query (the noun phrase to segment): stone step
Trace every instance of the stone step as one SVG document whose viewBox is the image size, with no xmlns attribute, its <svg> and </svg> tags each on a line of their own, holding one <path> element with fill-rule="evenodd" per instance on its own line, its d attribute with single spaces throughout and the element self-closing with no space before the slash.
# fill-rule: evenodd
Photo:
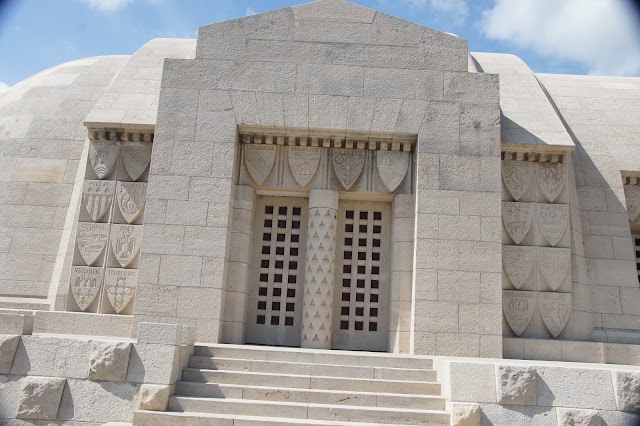
<svg viewBox="0 0 640 426">
<path fill-rule="evenodd" d="M 382 393 L 324 390 L 292 388 L 281 388 L 266 386 L 226 385 L 213 383 L 179 382 L 176 387 L 176 394 L 180 396 L 186 396 L 216 398 L 224 398 L 271 401 L 344 405 L 377 407 L 437 410 L 445 410 L 446 402 L 441 396 L 419 395 L 412 395 L 393 393 Z"/>
<path fill-rule="evenodd" d="M 242 371 L 318 376 L 360 378 L 411 381 L 437 381 L 437 374 L 434 370 L 420 369 L 362 366 L 293 362 L 210 357 L 192 356 L 189 361 L 189 367 L 194 368 L 217 370 Z"/>
<path fill-rule="evenodd" d="M 378 367 L 421 369 L 433 369 L 432 359 L 425 357 L 384 353 L 325 350 L 315 350 L 295 348 L 271 347 L 244 345 L 216 344 L 218 345 L 196 346 L 194 356 L 239 359 L 261 360 L 293 362 Z"/>
<path fill-rule="evenodd" d="M 402 381 L 378 379 L 365 379 L 283 374 L 254 373 L 252 372 L 213 370 L 186 368 L 183 372 L 183 381 L 192 382 L 208 382 L 222 384 L 232 384 L 258 386 L 267 386 L 291 388 L 317 389 L 347 391 L 393 393 L 427 395 L 440 395 L 440 384 L 434 382 L 418 381 L 406 382 Z"/>
<path fill-rule="evenodd" d="M 435 410 L 414 410 L 403 408 L 358 407 L 350 406 L 267 401 L 186 397 L 179 396 L 170 398 L 169 409 L 173 411 L 226 414 L 244 413 L 243 415 L 271 417 L 284 417 L 294 419 L 304 419 L 371 422 L 395 424 L 442 425 L 449 424 L 449 414 L 443 411 Z"/>
</svg>

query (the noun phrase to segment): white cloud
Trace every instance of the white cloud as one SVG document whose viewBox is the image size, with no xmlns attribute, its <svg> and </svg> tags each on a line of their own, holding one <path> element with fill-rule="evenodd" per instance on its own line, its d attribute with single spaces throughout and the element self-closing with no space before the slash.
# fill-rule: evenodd
<svg viewBox="0 0 640 426">
<path fill-rule="evenodd" d="M 0 82 L 0 93 L 7 91 L 10 87 L 9 85 L 1 81 Z"/>
<path fill-rule="evenodd" d="M 484 32 L 489 38 L 511 42 L 518 46 L 531 49 L 541 55 L 554 58 L 579 62 L 587 67 L 590 74 L 609 75 L 640 75 L 640 29 L 635 12 L 625 0 L 495 0 L 494 7 L 483 12 L 481 23 Z"/>
<path fill-rule="evenodd" d="M 256 15 L 257 13 L 254 8 L 250 7 L 247 7 L 246 9 L 245 16 L 247 16 Z"/>
<path fill-rule="evenodd" d="M 125 7 L 134 1 L 132 0 L 82 0 L 86 3 L 92 8 L 104 12 L 114 12 Z"/>
</svg>

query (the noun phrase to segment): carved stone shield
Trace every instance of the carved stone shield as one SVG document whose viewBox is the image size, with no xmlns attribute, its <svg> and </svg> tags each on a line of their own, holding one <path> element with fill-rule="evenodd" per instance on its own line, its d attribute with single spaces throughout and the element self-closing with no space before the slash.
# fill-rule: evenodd
<svg viewBox="0 0 640 426">
<path fill-rule="evenodd" d="M 143 233 L 143 225 L 117 225 L 113 224 L 111 231 L 111 247 L 114 255 L 120 265 L 124 268 L 128 267 L 134 260 L 139 252 Z"/>
<path fill-rule="evenodd" d="M 378 172 L 386 188 L 392 193 L 399 185 L 403 181 L 408 169 L 410 156 L 408 152 L 388 151 L 377 151 L 376 158 Z"/>
<path fill-rule="evenodd" d="M 636 222 L 636 221 L 640 215 L 640 186 L 634 185 L 625 185 L 624 188 L 625 198 L 630 222 Z"/>
<path fill-rule="evenodd" d="M 77 243 L 78 251 L 86 265 L 93 266 L 98 261 L 106 246 L 109 235 L 109 225 L 102 223 L 89 223 L 79 222 L 78 227 L 76 241 Z"/>
<path fill-rule="evenodd" d="M 93 302 L 99 293 L 104 277 L 104 269 L 99 267 L 93 267 L 73 266 L 70 279 L 70 284 L 71 292 L 76 302 L 82 311 L 85 311 Z"/>
<path fill-rule="evenodd" d="M 122 146 L 122 159 L 126 172 L 133 181 L 137 181 L 147 168 L 150 162 L 152 149 L 152 144 L 149 142 L 128 142 Z"/>
<path fill-rule="evenodd" d="M 116 163 L 118 156 L 119 146 L 117 142 L 111 141 L 92 141 L 89 148 L 88 158 L 98 179 L 102 179 L 110 173 Z"/>
<path fill-rule="evenodd" d="M 541 316 L 545 325 L 555 339 L 560 334 L 567 324 L 572 308 L 572 295 L 568 293 L 540 292 L 538 296 Z"/>
<path fill-rule="evenodd" d="M 503 223 L 509 235 L 514 240 L 515 244 L 519 244 L 525 238 L 529 231 L 534 218 L 534 203 L 504 202 L 502 204 L 502 217 Z"/>
<path fill-rule="evenodd" d="M 105 288 L 109 302 L 118 315 L 129 305 L 134 296 L 137 285 L 138 271 L 133 269 L 124 269 L 108 268 L 106 273 L 105 282 Z"/>
<path fill-rule="evenodd" d="M 566 231 L 569 221 L 569 206 L 562 204 L 537 204 L 537 221 L 544 237 L 551 246 L 555 246 L 560 240 Z"/>
<path fill-rule="evenodd" d="M 571 250 L 568 248 L 560 248 L 538 247 L 537 254 L 538 266 L 544 278 L 554 292 L 556 291 L 565 280 L 570 269 L 571 261 Z"/>
<path fill-rule="evenodd" d="M 533 166 L 530 162 L 506 160 L 502 162 L 502 179 L 507 189 L 515 201 L 517 201 L 528 191 L 533 173 Z"/>
<path fill-rule="evenodd" d="M 311 180 L 315 174 L 319 165 L 322 151 L 322 148 L 312 147 L 306 147 L 288 146 L 288 159 L 290 169 L 296 181 L 301 187 L 305 187 Z"/>
<path fill-rule="evenodd" d="M 503 312 L 510 327 L 517 336 L 520 336 L 525 330 L 529 324 L 533 316 L 535 309 L 535 304 L 536 300 L 534 291 L 521 291 L 503 290 Z"/>
<path fill-rule="evenodd" d="M 567 167 L 565 164 L 557 163 L 540 163 L 538 166 L 537 180 L 541 190 L 547 200 L 551 203 L 553 203 L 563 190 L 567 177 Z"/>
<path fill-rule="evenodd" d="M 516 289 L 520 289 L 529 278 L 533 266 L 535 255 L 535 248 L 528 246 L 505 246 L 503 248 L 503 266 L 506 274 Z"/>
<path fill-rule="evenodd" d="M 275 162 L 277 146 L 273 145 L 253 144 L 244 144 L 244 152 L 245 164 L 250 175 L 257 185 L 261 185 L 269 175 Z"/>
<path fill-rule="evenodd" d="M 335 173 L 342 184 L 347 190 L 354 184 L 359 177 L 363 169 L 365 161 L 365 150 L 347 149 L 334 149 L 332 157 L 333 165 Z"/>
<path fill-rule="evenodd" d="M 130 224 L 135 222 L 140 216 L 144 208 L 147 190 L 147 183 L 131 182 L 125 182 L 117 181 L 116 196 L 118 208 L 125 220 Z"/>
<path fill-rule="evenodd" d="M 109 210 L 113 201 L 114 194 L 116 185 L 116 181 L 85 180 L 83 188 L 83 202 L 86 210 L 93 221 L 97 222 L 101 220 Z"/>
</svg>

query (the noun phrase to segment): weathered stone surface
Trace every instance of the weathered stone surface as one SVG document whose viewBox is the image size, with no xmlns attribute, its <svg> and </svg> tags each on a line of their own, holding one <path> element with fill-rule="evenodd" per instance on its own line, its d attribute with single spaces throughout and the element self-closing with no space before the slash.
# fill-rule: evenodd
<svg viewBox="0 0 640 426">
<path fill-rule="evenodd" d="M 616 401 L 618 409 L 625 412 L 640 413 L 640 373 L 636 372 L 621 371 L 617 371 L 612 373 L 614 381 Z"/>
<path fill-rule="evenodd" d="M 511 365 L 497 365 L 496 372 L 497 385 L 496 389 L 497 395 L 497 403 L 504 405 L 536 405 L 537 401 L 537 374 L 534 368 Z"/>
<path fill-rule="evenodd" d="M 20 336 L 0 335 L 0 375 L 10 374 L 9 373 L 11 369 L 17 348 L 20 341 Z"/>
<path fill-rule="evenodd" d="M 137 408 L 141 410 L 158 411 L 164 411 L 167 409 L 169 398 L 174 393 L 174 386 L 162 385 L 155 385 L 143 384 L 140 388 L 138 399 L 138 404 Z"/>
<path fill-rule="evenodd" d="M 54 420 L 56 419 L 65 385 L 67 379 L 59 378 L 52 378 L 30 377 L 24 382 L 21 392 L 16 417 L 20 419 L 39 420 Z"/>
<path fill-rule="evenodd" d="M 451 426 L 480 426 L 481 422 L 481 412 L 479 404 L 456 403 L 452 403 L 451 412 Z"/>
<path fill-rule="evenodd" d="M 111 381 L 124 381 L 127 376 L 128 365 L 132 347 L 132 343 L 119 342 L 115 343 L 105 342 L 96 342 L 92 348 L 90 361 L 89 376 L 90 380 Z"/>
<path fill-rule="evenodd" d="M 557 416 L 558 426 L 602 426 L 602 420 L 599 415 L 598 411 L 592 410 L 582 410 L 563 408 L 557 408 L 556 412 Z"/>
</svg>

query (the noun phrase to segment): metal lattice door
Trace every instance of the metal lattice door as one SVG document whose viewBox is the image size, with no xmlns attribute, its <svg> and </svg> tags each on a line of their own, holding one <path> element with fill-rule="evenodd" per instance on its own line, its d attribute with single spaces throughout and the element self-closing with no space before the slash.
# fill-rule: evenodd
<svg viewBox="0 0 640 426">
<path fill-rule="evenodd" d="M 387 351 L 388 345 L 389 296 L 390 275 L 389 271 L 390 221 L 391 211 L 389 203 L 376 202 L 344 201 L 340 203 L 338 218 L 338 243 L 334 301 L 332 349 Z"/>
<path fill-rule="evenodd" d="M 247 343 L 283 346 L 299 346 L 301 338 L 301 322 L 308 207 L 308 200 L 300 198 L 259 196 L 256 205 L 256 219 L 254 225 L 254 250 L 252 266 L 246 336 Z"/>
</svg>

